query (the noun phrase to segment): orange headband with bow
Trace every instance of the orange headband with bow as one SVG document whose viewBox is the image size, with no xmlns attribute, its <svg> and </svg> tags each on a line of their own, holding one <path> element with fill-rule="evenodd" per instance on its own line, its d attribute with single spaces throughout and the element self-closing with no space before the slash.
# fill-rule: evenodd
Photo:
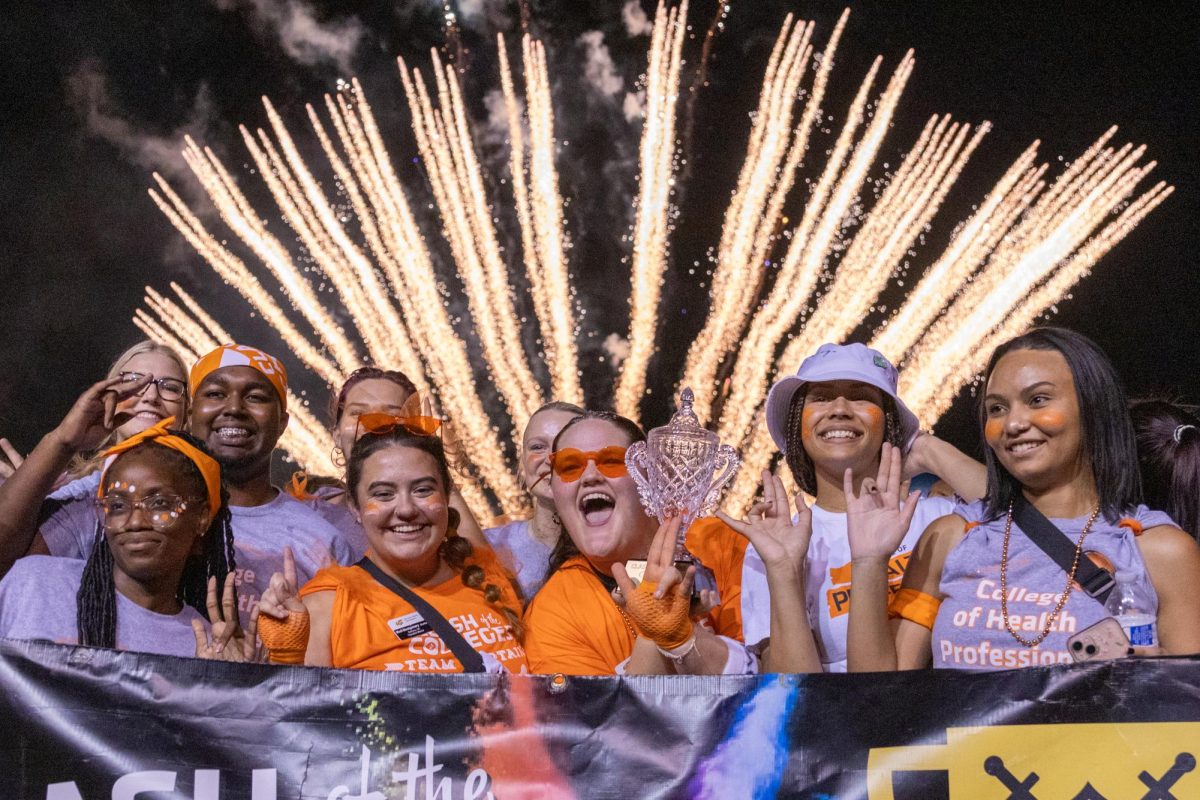
<svg viewBox="0 0 1200 800">
<path fill-rule="evenodd" d="M 102 497 L 104 489 L 104 476 L 109 467 L 118 455 L 147 442 L 151 442 L 180 452 L 196 465 L 202 476 L 206 486 L 209 512 L 214 516 L 221 509 L 221 473 L 219 463 L 214 459 L 170 430 L 169 426 L 175 421 L 175 417 L 168 417 L 143 431 L 128 438 L 105 451 L 105 461 L 97 494 Z"/>
</svg>

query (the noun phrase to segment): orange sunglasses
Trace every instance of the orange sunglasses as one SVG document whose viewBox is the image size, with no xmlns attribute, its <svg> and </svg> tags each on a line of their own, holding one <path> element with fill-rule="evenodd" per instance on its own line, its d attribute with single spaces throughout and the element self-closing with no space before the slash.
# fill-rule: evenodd
<svg viewBox="0 0 1200 800">
<path fill-rule="evenodd" d="M 578 480 L 586 469 L 589 462 L 594 462 L 598 471 L 603 475 L 610 478 L 626 477 L 628 473 L 625 461 L 626 447 L 610 446 L 597 451 L 581 451 L 572 447 L 550 453 L 549 459 L 552 470 L 563 482 L 570 483 Z"/>
<path fill-rule="evenodd" d="M 421 436 L 432 436 L 437 432 L 442 421 L 434 417 L 422 416 L 398 416 L 386 413 L 376 412 L 361 415 L 358 419 L 357 427 L 362 431 L 377 434 L 386 434 L 391 432 L 398 426 L 403 428 L 411 434 Z M 356 430 L 356 440 L 358 435 Z"/>
</svg>

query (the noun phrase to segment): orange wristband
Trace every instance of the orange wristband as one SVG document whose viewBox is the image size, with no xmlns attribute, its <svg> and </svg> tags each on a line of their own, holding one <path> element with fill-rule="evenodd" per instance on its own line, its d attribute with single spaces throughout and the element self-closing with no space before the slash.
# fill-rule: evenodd
<svg viewBox="0 0 1200 800">
<path fill-rule="evenodd" d="M 657 599 L 652 596 L 658 583 L 643 580 L 637 587 L 634 593 L 626 599 L 626 610 L 641 633 L 661 648 L 671 650 L 686 644 L 693 635 L 693 624 L 689 616 L 690 598 L 680 597 L 676 591 L 669 592 L 667 597 Z"/>
<path fill-rule="evenodd" d="M 929 595 L 912 588 L 901 588 L 893 597 L 889 605 L 889 618 L 900 618 L 909 620 L 931 630 L 937 617 L 941 601 Z"/>
<path fill-rule="evenodd" d="M 310 618 L 308 612 L 291 611 L 285 620 L 278 620 L 265 614 L 260 615 L 258 621 L 258 633 L 264 645 L 268 649 L 270 662 L 277 664 L 304 665 L 310 629 Z"/>
</svg>

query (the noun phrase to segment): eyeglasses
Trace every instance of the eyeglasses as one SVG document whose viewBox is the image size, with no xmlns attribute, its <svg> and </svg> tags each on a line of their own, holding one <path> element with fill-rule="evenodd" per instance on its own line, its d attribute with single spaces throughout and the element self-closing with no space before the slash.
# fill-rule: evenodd
<svg viewBox="0 0 1200 800">
<path fill-rule="evenodd" d="M 97 499 L 96 506 L 105 528 L 111 529 L 127 523 L 136 509 L 141 509 L 153 529 L 161 532 L 169 529 L 175 525 L 194 499 L 171 494 L 153 494 L 136 501 L 124 494 L 109 494 Z"/>
<path fill-rule="evenodd" d="M 157 386 L 160 397 L 165 400 L 177 400 L 181 398 L 186 389 L 186 384 L 178 379 L 168 378 L 152 378 L 142 390 L 143 393 L 151 385 Z M 123 383 L 135 383 L 146 377 L 146 373 L 132 372 L 120 372 L 119 377 Z"/>
<path fill-rule="evenodd" d="M 563 482 L 569 483 L 578 480 L 586 469 L 589 462 L 594 462 L 598 471 L 606 477 L 613 478 L 627 477 L 628 473 L 625 458 L 627 447 L 609 446 L 597 451 L 582 451 L 572 448 L 555 451 L 549 457 L 552 470 Z"/>
<path fill-rule="evenodd" d="M 375 412 L 360 415 L 356 426 L 355 439 L 357 440 L 360 431 L 376 434 L 386 434 L 391 432 L 398 426 L 403 428 L 411 434 L 421 436 L 431 436 L 435 434 L 441 425 L 441 420 L 434 417 L 420 416 L 399 416 L 386 413 Z"/>
</svg>

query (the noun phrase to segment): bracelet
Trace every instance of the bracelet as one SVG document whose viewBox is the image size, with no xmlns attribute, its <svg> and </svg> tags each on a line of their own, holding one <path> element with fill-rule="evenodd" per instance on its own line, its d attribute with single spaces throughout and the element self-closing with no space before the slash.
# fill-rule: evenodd
<svg viewBox="0 0 1200 800">
<path fill-rule="evenodd" d="M 683 644 L 674 648 L 666 648 L 656 645 L 657 648 L 662 655 L 678 663 L 682 661 L 686 656 L 695 651 L 697 647 L 695 634 L 694 634 Z"/>
</svg>

